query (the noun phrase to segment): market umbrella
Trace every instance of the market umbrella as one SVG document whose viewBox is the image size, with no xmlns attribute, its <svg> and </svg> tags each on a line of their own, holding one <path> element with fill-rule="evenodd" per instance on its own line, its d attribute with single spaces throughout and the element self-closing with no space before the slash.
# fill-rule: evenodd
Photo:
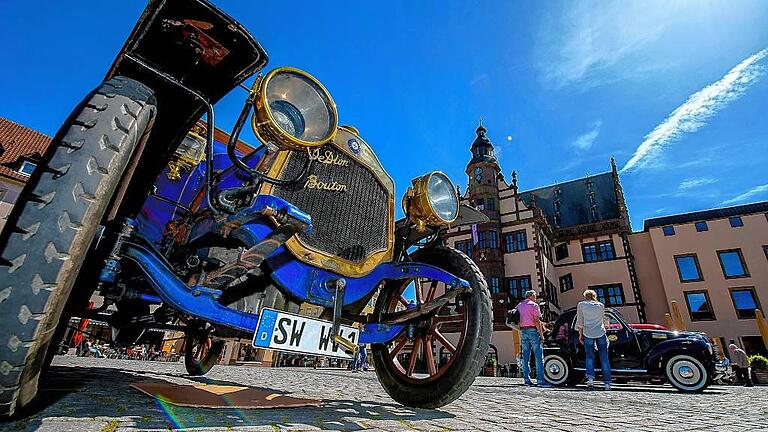
<svg viewBox="0 0 768 432">
<path fill-rule="evenodd" d="M 768 347 L 768 323 L 765 318 L 762 312 L 758 309 L 756 309 L 755 312 L 757 324 L 764 343 L 765 347 Z"/>
<path fill-rule="evenodd" d="M 517 329 L 513 329 L 512 334 L 514 351 L 515 353 L 515 359 L 520 354 L 521 350 L 521 342 L 520 331 Z"/>
<path fill-rule="evenodd" d="M 685 331 L 686 329 L 685 323 L 684 323 L 681 311 L 678 304 L 676 300 L 672 300 L 671 303 L 672 309 L 672 313 L 675 324 L 675 331 Z"/>
<path fill-rule="evenodd" d="M 665 316 L 666 326 L 668 330 L 673 331 L 675 330 L 675 324 L 670 313 L 665 313 Z"/>
</svg>

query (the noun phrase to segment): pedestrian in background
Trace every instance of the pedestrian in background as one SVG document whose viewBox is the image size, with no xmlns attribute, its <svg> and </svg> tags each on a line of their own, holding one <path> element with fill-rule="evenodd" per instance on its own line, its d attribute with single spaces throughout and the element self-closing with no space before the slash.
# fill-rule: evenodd
<svg viewBox="0 0 768 432">
<path fill-rule="evenodd" d="M 522 371 L 525 385 L 533 385 L 530 376 L 530 358 L 532 353 L 535 359 L 537 384 L 539 387 L 548 388 L 552 386 L 545 381 L 543 363 L 543 345 L 544 331 L 541 320 L 541 311 L 539 306 L 536 302 L 536 291 L 530 290 L 525 293 L 526 298 L 515 307 L 520 315 L 519 325 L 522 354 Z"/>
<path fill-rule="evenodd" d="M 355 354 L 353 359 L 352 368 L 352 372 L 358 372 L 367 370 L 366 364 L 367 354 L 366 347 L 364 344 L 360 344 L 358 350 Z"/>
<path fill-rule="evenodd" d="M 745 387 L 752 387 L 753 385 L 751 378 L 750 364 L 748 356 L 745 351 L 738 347 L 735 343 L 730 343 L 729 348 L 732 369 L 734 368 L 737 378 L 743 382 Z"/>
<path fill-rule="evenodd" d="M 587 385 L 591 388 L 594 384 L 595 371 L 594 364 L 594 353 L 596 344 L 600 359 L 604 385 L 604 390 L 610 390 L 611 382 L 611 372 L 608 351 L 608 341 L 604 324 L 605 314 L 605 306 L 597 300 L 596 292 L 589 289 L 583 292 L 584 300 L 578 303 L 577 310 L 576 327 L 579 333 L 579 341 L 584 345 Z"/>
</svg>

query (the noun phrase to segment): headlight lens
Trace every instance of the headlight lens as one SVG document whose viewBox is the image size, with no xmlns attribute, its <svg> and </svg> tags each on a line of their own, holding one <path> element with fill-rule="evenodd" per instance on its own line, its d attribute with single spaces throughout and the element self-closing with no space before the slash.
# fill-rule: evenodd
<svg viewBox="0 0 768 432">
<path fill-rule="evenodd" d="M 298 149 L 323 145 L 335 136 L 337 125 L 337 113 L 335 105 L 330 95 L 319 81 L 303 71 L 291 68 L 278 68 L 269 73 L 257 83 L 257 107 L 252 119 L 252 127 L 261 141 L 271 141 L 279 147 L 287 149 Z"/>
<path fill-rule="evenodd" d="M 458 198 L 453 184 L 445 174 L 435 171 L 424 176 L 414 179 L 403 200 L 404 211 L 408 214 L 411 221 L 422 227 L 427 226 L 437 226 L 449 224 L 455 221 L 458 215 Z"/>
<path fill-rule="evenodd" d="M 435 173 L 430 176 L 428 183 L 428 192 L 430 204 L 437 215 L 446 222 L 451 222 L 456 219 L 458 211 L 458 199 L 452 182 L 443 173 Z"/>
</svg>

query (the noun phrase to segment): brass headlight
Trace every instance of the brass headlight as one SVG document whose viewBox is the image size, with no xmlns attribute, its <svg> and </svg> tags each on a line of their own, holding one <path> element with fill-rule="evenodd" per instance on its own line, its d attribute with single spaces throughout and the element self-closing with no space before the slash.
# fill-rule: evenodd
<svg viewBox="0 0 768 432">
<path fill-rule="evenodd" d="M 459 201 L 454 185 L 444 173 L 435 171 L 413 180 L 403 200 L 404 211 L 408 214 L 411 221 L 422 227 L 426 225 L 437 226 L 449 224 L 455 221 L 458 216 Z"/>
<path fill-rule="evenodd" d="M 338 117 L 335 103 L 328 92 L 319 81 L 307 73 L 295 68 L 284 67 L 273 70 L 255 83 L 256 96 L 255 111 L 252 117 L 252 127 L 256 136 L 263 142 L 271 142 L 282 149 L 300 150 L 304 148 L 321 146 L 334 138 L 337 129 Z"/>
</svg>

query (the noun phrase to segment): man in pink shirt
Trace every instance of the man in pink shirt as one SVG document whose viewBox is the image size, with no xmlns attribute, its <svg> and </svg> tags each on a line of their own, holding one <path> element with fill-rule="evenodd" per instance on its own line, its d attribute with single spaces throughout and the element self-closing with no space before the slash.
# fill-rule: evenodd
<svg viewBox="0 0 768 432">
<path fill-rule="evenodd" d="M 535 358 L 536 368 L 537 386 L 547 388 L 552 386 L 545 381 L 543 366 L 543 327 L 540 319 L 541 315 L 540 307 L 536 302 L 536 291 L 530 290 L 525 293 L 526 298 L 516 306 L 520 316 L 519 324 L 522 353 L 522 368 L 524 381 L 525 385 L 533 385 L 530 378 L 530 356 L 532 351 Z"/>
</svg>

